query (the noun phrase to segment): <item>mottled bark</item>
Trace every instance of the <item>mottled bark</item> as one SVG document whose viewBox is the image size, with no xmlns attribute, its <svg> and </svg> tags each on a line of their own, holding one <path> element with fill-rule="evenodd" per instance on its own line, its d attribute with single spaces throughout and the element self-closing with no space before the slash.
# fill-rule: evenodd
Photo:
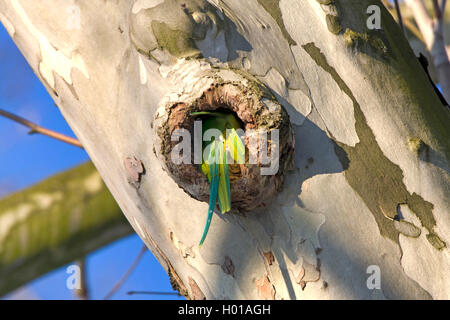
<svg viewBox="0 0 450 320">
<path fill-rule="evenodd" d="M 81 20 L 78 30 L 67 28 L 69 1 L 4 0 L 0 5 L 3 21 L 15 42 L 45 85 L 92 159 L 113 195 L 136 231 L 166 269 L 175 288 L 190 298 L 224 299 L 228 298 L 301 299 L 359 298 L 363 299 L 450 298 L 449 250 L 450 236 L 449 201 L 450 115 L 440 102 L 419 63 L 395 22 L 378 0 L 298 0 L 164 0 L 76 1 Z M 204 224 L 208 205 L 191 197 L 165 172 L 157 137 L 157 119 L 165 116 L 177 102 L 194 107 L 211 85 L 225 84 L 244 86 L 247 93 L 256 94 L 265 86 L 271 94 L 259 95 L 262 108 L 278 108 L 281 104 L 289 115 L 295 138 L 294 166 L 286 177 L 282 189 L 268 205 L 245 215 L 235 213 L 214 216 L 208 237 L 200 250 L 198 244 Z M 381 8 L 381 30 L 367 30 L 367 7 L 374 4 Z M 380 267 L 381 288 L 372 288 L 367 282 L 374 265 Z"/>
<path fill-rule="evenodd" d="M 74 261 L 92 251 L 133 232 L 113 198 L 102 181 L 100 176 L 92 164 L 87 163 L 47 179 L 36 185 L 6 197 L 0 200 L 0 296 L 5 294 L 54 269 Z"/>
</svg>

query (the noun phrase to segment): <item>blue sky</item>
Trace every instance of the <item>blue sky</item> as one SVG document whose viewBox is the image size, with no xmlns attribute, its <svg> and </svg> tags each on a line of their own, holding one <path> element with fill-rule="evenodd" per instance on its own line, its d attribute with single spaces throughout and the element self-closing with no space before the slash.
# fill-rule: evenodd
<svg viewBox="0 0 450 320">
<path fill-rule="evenodd" d="M 26 128 L 0 116 L 0 198 L 12 192 L 20 190 L 54 174 L 79 164 L 89 159 L 85 151 L 41 135 L 28 135 Z M 2 25 L 0 23 L 0 108 L 16 114 L 50 129 L 72 136 L 74 135 L 50 97 L 27 63 Z M 138 236 L 132 235 L 109 245 L 89 255 L 86 260 L 88 285 L 92 299 L 102 299 L 127 270 L 144 245 Z M 144 256 L 138 266 L 119 291 L 114 295 L 112 299 L 185 299 L 175 296 L 126 295 L 128 291 L 150 291 L 173 292 L 167 274 L 149 250 Z M 41 277 L 4 298 L 49 299 L 74 299 L 74 293 L 65 287 L 67 276 L 66 266 Z"/>
</svg>

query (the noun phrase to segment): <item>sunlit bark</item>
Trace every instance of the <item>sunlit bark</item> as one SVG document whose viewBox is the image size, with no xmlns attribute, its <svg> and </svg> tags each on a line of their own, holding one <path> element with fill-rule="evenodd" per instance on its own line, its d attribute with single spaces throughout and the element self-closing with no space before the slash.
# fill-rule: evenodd
<svg viewBox="0 0 450 320">
<path fill-rule="evenodd" d="M 89 154 L 108 187 L 135 230 L 167 270 L 175 288 L 191 299 L 260 298 L 264 299 L 351 298 L 369 299 L 450 298 L 449 249 L 450 237 L 449 196 L 450 114 L 439 100 L 410 47 L 392 18 L 379 1 L 368 0 L 310 1 L 282 0 L 204 0 L 76 1 L 76 10 L 65 0 L 5 0 L 0 3 L 2 19 L 10 34 L 57 104 L 69 124 Z M 208 204 L 195 199 L 178 186 L 163 168 L 153 122 L 167 112 L 167 106 L 177 101 L 190 106 L 216 81 L 228 83 L 239 82 L 248 94 L 256 94 L 263 83 L 274 95 L 264 103 L 281 104 L 289 114 L 295 137 L 295 165 L 287 176 L 282 189 L 269 205 L 244 215 L 234 213 L 214 216 L 208 237 L 200 250 L 198 244 L 205 221 Z M 382 30 L 367 30 L 367 7 L 374 4 L 380 6 Z M 379 267 L 381 280 L 378 290 L 372 276 L 373 265 Z M 78 29 L 67 21 L 76 21 L 72 12 L 80 12 Z"/>
</svg>

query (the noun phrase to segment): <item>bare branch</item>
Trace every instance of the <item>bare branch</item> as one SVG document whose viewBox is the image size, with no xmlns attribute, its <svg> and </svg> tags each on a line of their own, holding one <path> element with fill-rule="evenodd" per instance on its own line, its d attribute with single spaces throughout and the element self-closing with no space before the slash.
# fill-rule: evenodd
<svg viewBox="0 0 450 320">
<path fill-rule="evenodd" d="M 78 147 L 83 148 L 82 144 L 78 140 L 60 133 L 44 128 L 38 125 L 19 116 L 13 114 L 4 110 L 0 109 L 0 115 L 14 121 L 19 123 L 31 129 L 29 134 L 39 133 L 58 140 Z"/>
<path fill-rule="evenodd" d="M 428 12 L 422 0 L 405 0 L 406 5 L 408 5 L 412 12 L 416 22 L 424 38 L 426 45 L 429 51 L 431 49 L 433 36 L 432 20 L 428 13 Z"/>
<path fill-rule="evenodd" d="M 438 0 L 434 0 L 432 1 L 433 5 L 434 14 L 436 18 L 437 20 L 438 18 L 438 20 L 442 18 L 442 12 L 438 2 Z"/>
<path fill-rule="evenodd" d="M 107 300 L 111 298 L 120 288 L 125 282 L 137 266 L 145 253 L 148 249 L 144 244 L 138 255 L 132 264 L 127 271 L 123 276 L 114 286 L 110 291 L 104 298 L 104 300 Z"/>
<path fill-rule="evenodd" d="M 430 53 L 437 73 L 438 82 L 441 86 L 443 95 L 447 101 L 450 101 L 450 63 L 445 45 L 444 36 L 444 26 L 443 15 L 439 7 L 437 0 L 433 2 L 436 17 L 433 21 L 428 13 L 426 8 L 422 0 L 405 0 L 406 5 L 412 10 L 416 22 L 424 38 L 427 49 Z M 445 7 L 445 2 L 441 3 L 441 7 Z"/>
<path fill-rule="evenodd" d="M 442 14 L 444 15 L 445 13 L 445 9 L 447 0 L 442 0 L 441 4 L 441 8 L 440 9 Z"/>
<path fill-rule="evenodd" d="M 403 23 L 406 28 L 417 38 L 422 42 L 425 43 L 423 36 L 420 31 L 416 26 L 408 17 L 404 17 L 402 16 Z M 383 3 L 386 8 L 397 21 L 399 20 L 398 15 L 398 14 L 392 5 L 386 0 L 382 0 Z"/>
<path fill-rule="evenodd" d="M 398 19 L 398 22 L 402 31 L 406 38 L 406 33 L 405 28 L 404 26 L 402 17 L 400 7 L 398 1 L 399 0 L 394 0 L 395 6 L 396 11 Z"/>
<path fill-rule="evenodd" d="M 425 44 L 425 40 L 419 29 L 416 26 L 410 19 L 404 18 L 404 24 L 407 29 L 423 43 Z"/>
</svg>

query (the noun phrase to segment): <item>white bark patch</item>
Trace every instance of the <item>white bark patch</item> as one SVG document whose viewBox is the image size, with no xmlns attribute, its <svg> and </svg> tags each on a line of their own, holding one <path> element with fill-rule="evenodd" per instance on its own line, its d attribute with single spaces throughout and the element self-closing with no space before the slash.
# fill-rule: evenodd
<svg viewBox="0 0 450 320">
<path fill-rule="evenodd" d="M 139 64 L 140 78 L 140 82 L 143 86 L 144 85 L 146 84 L 148 79 L 147 76 L 147 71 L 141 57 L 139 55 Z"/>
<path fill-rule="evenodd" d="M 291 240 L 299 243 L 304 240 L 309 240 L 313 244 L 314 248 L 320 248 L 320 245 L 318 235 L 319 230 L 325 221 L 325 217 L 323 214 L 311 212 L 301 207 L 296 203 L 292 206 L 288 207 L 283 207 L 282 210 L 293 232 L 296 232 L 291 236 L 298 237 Z"/>
<path fill-rule="evenodd" d="M 368 299 L 373 297 L 373 290 L 369 290 L 366 285 L 368 275 L 366 271 L 368 266 L 375 265 L 380 266 L 382 292 L 376 296 L 381 297 L 395 298 L 401 293 L 408 292 L 408 298 L 424 298 L 423 289 L 406 275 L 400 263 L 401 252 L 397 244 L 381 236 L 373 216 L 355 192 L 351 189 L 342 173 L 334 174 L 317 175 L 305 181 L 302 186 L 302 192 L 299 198 L 306 209 L 318 210 L 325 215 L 326 223 L 321 226 L 319 237 L 322 250 L 319 256 L 321 263 L 321 276 L 328 284 L 328 291 L 331 299 Z M 415 220 L 405 219 L 417 225 Z M 417 238 L 407 238 L 416 242 Z M 310 295 L 315 294 L 309 291 Z M 326 194 L 326 199 L 322 198 Z M 354 261 L 359 261 L 355 265 Z M 425 240 L 430 248 L 429 243 Z"/>
<path fill-rule="evenodd" d="M 223 271 L 221 266 L 226 255 L 233 257 L 232 253 L 227 253 L 227 251 L 232 252 L 232 250 L 223 250 L 223 256 L 215 256 L 211 258 L 202 254 L 203 252 L 212 251 L 209 249 L 205 250 L 203 246 L 201 252 L 200 252 L 197 245 L 190 246 L 188 251 L 186 251 L 186 245 L 180 248 L 179 239 L 175 238 L 172 240 L 174 244 L 179 243 L 175 246 L 192 270 L 188 271 L 192 274 L 194 270 L 195 273 L 201 275 L 204 279 L 208 279 L 208 290 L 210 290 L 214 299 L 225 299 L 229 298 L 229 292 L 233 292 L 237 299 L 246 299 L 244 294 L 246 287 L 242 291 L 240 287 L 245 285 Z M 215 243 L 216 248 L 222 246 L 220 243 Z M 217 250 L 212 250 L 213 254 L 218 253 Z"/>
<path fill-rule="evenodd" d="M 18 223 L 26 219 L 33 210 L 33 206 L 29 204 L 21 204 L 21 205 L 0 215 L 0 243 L 7 236 L 11 228 Z M 0 252 L 3 250 L 0 248 Z"/>
<path fill-rule="evenodd" d="M 299 298 L 300 290 L 300 286 L 295 285 L 295 280 L 291 283 L 297 287 L 294 290 L 288 287 L 284 278 L 288 275 L 291 279 L 295 279 L 302 271 L 304 260 L 297 252 L 293 252 L 291 246 L 288 245 L 284 239 L 278 236 L 273 236 L 272 247 L 277 249 L 272 251 L 274 255 L 275 260 L 270 269 L 272 283 L 275 285 L 276 291 L 276 299 L 288 299 Z M 294 291 L 296 297 L 291 296 Z M 295 256 L 295 260 L 291 258 Z"/>
<path fill-rule="evenodd" d="M 399 240 L 403 253 L 401 261 L 402 266 L 406 274 L 417 282 L 431 294 L 434 299 L 450 299 L 450 272 L 444 272 L 449 270 L 450 260 L 449 249 L 447 248 L 439 252 L 431 246 L 426 238 L 427 232 L 423 230 L 419 238 L 411 238 L 401 234 Z M 401 215 L 405 220 L 410 222 L 417 226 L 421 226 L 420 221 L 407 205 L 401 205 L 399 210 Z"/>
<path fill-rule="evenodd" d="M 141 238 L 145 240 L 146 238 L 145 233 L 142 228 L 140 224 L 134 216 L 133 215 L 134 225 L 135 225 L 138 232 Z"/>
<path fill-rule="evenodd" d="M 419 219 L 418 218 L 411 210 L 407 205 L 403 204 L 398 206 L 398 213 L 401 218 L 415 225 L 420 226 L 421 224 Z"/>
<path fill-rule="evenodd" d="M 211 65 L 205 61 L 179 59 L 175 65 L 161 65 L 159 69 L 161 77 L 168 80 L 169 84 L 168 92 L 159 105 L 164 105 L 170 102 L 175 102 L 182 101 L 186 103 L 190 103 L 196 98 L 194 93 L 203 92 L 214 82 L 214 79 L 208 77 L 204 77 L 204 72 L 211 69 Z"/>
<path fill-rule="evenodd" d="M 188 258 L 189 264 L 199 270 L 203 277 L 208 280 L 208 286 L 211 291 L 215 299 L 225 299 L 232 292 L 235 299 L 258 299 L 255 290 L 255 280 L 262 277 L 266 272 L 264 263 L 265 259 L 259 251 L 258 245 L 254 240 L 252 236 L 254 229 L 246 229 L 246 223 L 247 219 L 242 219 L 226 214 L 223 220 L 214 215 L 207 239 L 199 252 L 196 245 L 193 249 L 198 258 L 194 259 Z M 235 268 L 234 277 L 224 272 L 222 266 L 227 256 L 230 258 Z M 190 234 L 196 234 L 200 235 L 203 228 L 206 214 L 202 214 L 197 228 L 198 230 Z M 206 213 L 208 208 L 207 204 L 201 204 L 202 210 Z M 243 255 L 247 259 L 240 259 Z M 245 232 L 241 228 L 245 228 Z"/>
<path fill-rule="evenodd" d="M 225 31 L 220 31 L 217 35 L 217 25 L 213 23 L 213 27 L 208 30 L 206 36 L 203 40 L 199 40 L 195 41 L 197 48 L 201 51 L 203 56 L 207 58 L 213 57 L 221 61 L 226 61 L 228 56 L 228 49 L 226 44 L 225 35 Z"/>
<path fill-rule="evenodd" d="M 251 62 L 247 57 L 243 57 L 242 60 L 242 65 L 244 69 L 248 71 L 249 70 L 251 69 Z"/>
<path fill-rule="evenodd" d="M 208 63 L 203 61 L 193 60 L 179 59 L 175 65 L 170 65 L 162 64 L 159 69 L 160 75 L 165 79 L 169 77 L 175 78 L 186 83 L 192 81 L 194 76 L 198 76 L 198 72 L 202 70 L 206 70 L 212 68 Z"/>
<path fill-rule="evenodd" d="M 252 236 L 253 241 L 257 242 L 259 251 L 264 254 L 263 258 L 268 264 L 266 254 L 273 254 L 274 260 L 264 268 L 270 276 L 271 285 L 275 285 L 276 299 L 286 299 L 323 298 L 327 295 L 318 283 L 308 284 L 307 290 L 303 290 L 301 285 L 295 280 L 304 276 L 304 266 L 310 267 L 309 278 L 317 278 L 318 273 L 316 249 L 320 247 L 318 232 L 325 221 L 324 214 L 309 211 L 301 207 L 295 202 L 290 206 L 285 205 L 278 209 L 278 205 L 262 210 L 265 212 L 251 214 L 242 221 L 245 233 Z M 259 271 L 254 274 L 260 279 L 263 272 Z M 282 193 L 288 193 L 292 195 L 293 190 L 286 190 Z M 277 202 L 291 202 L 277 199 Z"/>
<path fill-rule="evenodd" d="M 63 195 L 62 192 L 56 192 L 51 194 L 45 193 L 40 193 L 33 195 L 33 199 L 37 205 L 40 209 L 45 210 L 51 207 L 52 204 L 56 201 L 57 201 L 61 200 Z"/>
<path fill-rule="evenodd" d="M 406 236 L 416 238 L 420 236 L 421 232 L 421 230 L 413 224 L 410 223 L 406 221 L 401 220 L 399 221 L 394 221 L 394 225 L 397 230 L 402 234 Z"/>
<path fill-rule="evenodd" d="M 47 82 L 50 87 L 54 89 L 55 85 L 55 80 L 53 74 L 54 71 L 63 78 L 68 84 L 72 85 L 71 68 L 77 68 L 88 80 L 90 77 L 83 59 L 78 53 L 74 52 L 70 58 L 66 57 L 63 53 L 54 47 L 49 41 L 33 24 L 18 0 L 11 0 L 12 5 L 22 21 L 32 35 L 39 43 L 42 59 L 39 66 L 39 70 L 42 76 Z"/>
<path fill-rule="evenodd" d="M 292 123 L 296 125 L 302 125 L 306 117 L 311 113 L 312 109 L 312 104 L 308 96 L 304 94 L 301 90 L 293 90 L 289 89 L 288 92 L 287 101 L 294 107 L 297 112 L 292 112 L 291 108 L 286 108 L 287 112 L 291 118 Z"/>
<path fill-rule="evenodd" d="M 353 147 L 359 140 L 355 128 L 354 110 L 352 101 L 339 87 L 332 77 L 315 63 L 301 46 L 312 41 L 329 59 L 329 63 L 339 72 L 336 64 L 345 69 L 354 70 L 353 60 L 347 56 L 347 49 L 341 50 L 344 46 L 343 42 L 335 35 L 329 32 L 326 26 L 325 14 L 317 1 L 294 2 L 282 0 L 280 4 L 284 23 L 289 34 L 299 45 L 291 48 L 297 64 L 301 70 L 305 81 L 308 86 L 313 103 L 322 117 L 328 130 L 332 133 L 337 140 Z M 297 12 L 305 12 L 301 15 L 295 14 Z M 318 25 L 324 25 L 320 29 Z"/>
<path fill-rule="evenodd" d="M 297 247 L 298 254 L 302 256 L 304 262 L 302 265 L 303 268 L 308 269 L 312 266 L 317 268 L 318 267 L 317 262 L 318 257 L 316 251 L 317 247 L 314 247 L 313 243 L 310 241 L 304 241 L 300 243 L 299 243 Z M 311 273 L 311 270 L 304 270 L 309 272 L 306 273 Z M 306 279 L 310 278 L 310 274 Z M 309 266 L 306 265 L 308 264 Z"/>
<path fill-rule="evenodd" d="M 103 186 L 103 182 L 101 176 L 96 172 L 92 174 L 84 180 L 84 186 L 86 189 L 86 191 L 92 194 L 99 192 L 102 188 Z"/>
<path fill-rule="evenodd" d="M 182 198 L 187 195 L 167 176 L 159 173 L 154 176 L 159 177 L 158 184 L 161 188 L 152 188 L 152 196 L 159 200 L 158 209 L 166 213 L 163 218 L 170 222 L 169 230 L 177 235 L 177 241 L 181 241 L 193 251 L 182 260 L 188 265 L 184 267 L 185 274 L 195 278 L 197 283 L 202 289 L 204 294 L 214 299 L 223 299 L 230 298 L 230 291 L 234 299 L 246 299 L 245 288 L 241 291 L 239 281 L 229 275 L 224 273 L 221 267 L 224 258 L 228 255 L 235 263 L 237 273 L 238 267 L 234 258 L 234 250 L 239 249 L 239 245 L 243 243 L 251 243 L 245 233 L 240 236 L 238 232 L 233 239 L 228 239 L 227 232 L 237 231 L 235 227 L 214 215 L 207 239 L 199 252 L 198 245 L 205 222 L 208 205 L 190 198 Z M 163 170 L 160 166 L 153 165 L 150 170 Z M 251 284 L 251 279 L 247 280 L 247 285 Z M 183 199 L 183 201 L 172 201 L 175 199 Z M 190 219 L 191 223 L 186 223 L 186 219 Z M 177 249 L 177 256 L 182 256 Z M 208 254 L 214 255 L 208 259 Z M 250 253 L 256 253 L 256 249 Z M 255 300 L 257 296 L 252 296 Z"/>
<path fill-rule="evenodd" d="M 398 206 L 398 213 L 400 217 L 400 221 L 394 221 L 394 224 L 397 230 L 405 236 L 407 236 L 415 238 L 419 237 L 422 232 L 420 220 L 417 217 L 409 208 L 407 205 L 403 204 Z"/>
<path fill-rule="evenodd" d="M 164 0 L 137 0 L 134 4 L 132 8 L 132 13 L 135 14 L 144 9 L 149 9 L 154 7 L 164 2 Z"/>
<path fill-rule="evenodd" d="M 301 66 L 297 65 L 291 52 L 289 44 L 279 26 L 270 13 L 265 10 L 257 1 L 245 1 L 245 10 L 243 10 L 242 0 L 229 0 L 223 7 L 224 11 L 236 26 L 237 32 L 242 35 L 242 39 L 237 38 L 234 42 L 229 43 L 228 47 L 229 51 L 234 52 L 240 57 L 240 61 L 245 58 L 249 60 L 245 68 L 249 67 L 248 72 L 255 76 L 265 76 L 272 66 L 275 68 L 285 77 L 289 84 L 289 89 L 299 89 L 307 94 L 307 88 L 302 77 Z"/>
<path fill-rule="evenodd" d="M 426 232 L 422 232 L 419 238 L 411 238 L 400 234 L 399 239 L 403 254 L 401 262 L 406 274 L 413 279 L 432 295 L 434 299 L 442 299 L 446 300 L 450 299 L 450 258 L 449 249 L 446 248 L 438 252 L 430 244 L 426 238 Z"/>
<path fill-rule="evenodd" d="M 170 232 L 170 237 L 175 248 L 180 252 L 183 257 L 183 258 L 187 258 L 189 256 L 193 258 L 195 258 L 195 253 L 192 249 L 192 246 L 186 246 L 183 242 L 179 240 L 173 232 Z"/>
<path fill-rule="evenodd" d="M 11 37 L 13 37 L 15 33 L 15 29 L 11 22 L 1 13 L 0 14 L 0 20 L 1 22 L 4 26 Z"/>
<path fill-rule="evenodd" d="M 299 126 L 302 125 L 306 118 L 310 113 L 312 109 L 312 105 L 308 97 L 300 90 L 292 90 L 288 89 L 288 85 L 286 80 L 275 68 L 271 68 L 268 73 L 264 77 L 260 77 L 260 80 L 273 90 L 276 95 L 278 95 L 277 99 L 284 107 L 288 113 L 292 123 Z"/>
<path fill-rule="evenodd" d="M 321 116 L 327 128 L 336 139 L 338 141 L 353 147 L 359 140 L 355 128 L 355 123 L 353 102 L 339 87 L 330 74 L 326 72 L 316 64 L 306 52 L 300 47 L 293 47 L 292 49 L 296 57 L 297 63 L 302 66 L 302 70 L 304 70 L 304 78 L 310 89 L 314 105 Z"/>
</svg>

